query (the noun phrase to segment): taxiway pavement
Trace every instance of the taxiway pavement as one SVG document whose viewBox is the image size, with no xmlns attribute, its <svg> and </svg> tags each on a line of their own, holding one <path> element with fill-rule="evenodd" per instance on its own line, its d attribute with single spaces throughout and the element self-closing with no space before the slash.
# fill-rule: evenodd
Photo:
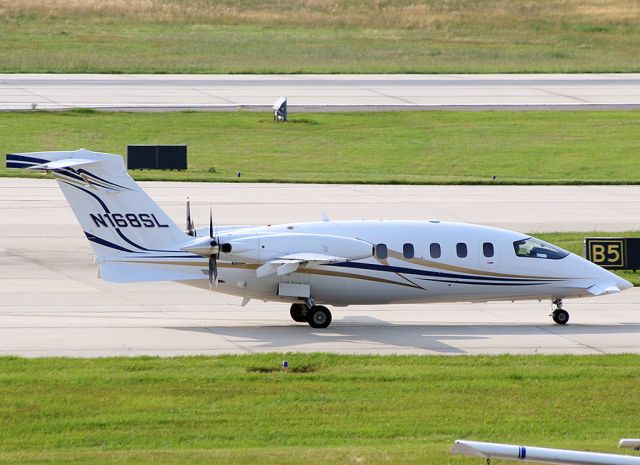
<svg viewBox="0 0 640 465">
<path fill-rule="evenodd" d="M 31 356 L 56 356 L 171 355 L 306 351 L 389 354 L 600 353 L 627 352 L 640 353 L 640 288 L 611 296 L 566 302 L 572 318 L 569 326 L 555 326 L 549 317 L 550 305 L 546 302 L 450 304 L 336 308 L 332 327 L 322 331 L 291 322 L 286 305 L 253 301 L 241 308 L 240 299 L 169 283 L 116 284 L 99 281 L 90 247 L 57 186 L 52 180 L 0 178 L 0 354 Z M 205 226 L 212 203 L 217 224 L 250 223 L 259 224 L 318 219 L 323 210 L 333 219 L 362 218 L 440 219 L 483 223 L 526 231 L 573 230 L 637 230 L 640 187 L 630 186 L 511 187 L 497 186 L 379 186 L 169 183 L 141 183 L 180 225 L 184 216 L 184 199 L 190 194 L 196 223 Z"/>
<path fill-rule="evenodd" d="M 0 110 L 17 110 L 40 109 L 51 110 L 84 107 L 115 110 L 158 111 L 193 109 L 200 110 L 232 110 L 236 109 L 269 110 L 280 96 L 286 96 L 291 110 L 298 111 L 419 110 L 444 108 L 477 110 L 488 109 L 517 110 L 534 109 L 640 108 L 640 74 L 595 74 L 419 75 L 94 75 L 0 74 Z"/>
</svg>

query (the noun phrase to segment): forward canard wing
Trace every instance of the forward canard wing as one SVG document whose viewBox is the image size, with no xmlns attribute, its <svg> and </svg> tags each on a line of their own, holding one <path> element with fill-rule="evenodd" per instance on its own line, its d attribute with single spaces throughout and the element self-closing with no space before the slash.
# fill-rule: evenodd
<svg viewBox="0 0 640 465">
<path fill-rule="evenodd" d="M 586 289 L 591 295 L 598 296 L 608 294 L 613 294 L 621 292 L 621 289 L 614 284 L 604 284 L 598 283 L 600 284 L 595 284 Z"/>
</svg>

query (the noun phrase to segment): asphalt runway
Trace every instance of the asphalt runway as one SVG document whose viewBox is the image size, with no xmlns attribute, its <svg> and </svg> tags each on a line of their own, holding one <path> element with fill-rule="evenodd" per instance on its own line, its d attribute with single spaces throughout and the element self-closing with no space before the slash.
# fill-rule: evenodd
<svg viewBox="0 0 640 465">
<path fill-rule="evenodd" d="M 571 314 L 571 323 L 563 328 L 551 323 L 549 302 L 411 305 L 334 309 L 334 323 L 326 331 L 291 322 L 286 305 L 252 301 L 241 308 L 240 299 L 169 283 L 116 284 L 99 281 L 90 248 L 56 184 L 50 180 L 0 178 L 0 355 L 49 356 L 174 355 L 306 351 L 388 354 L 604 353 L 625 352 L 640 353 L 640 289 L 632 289 L 617 295 L 565 302 Z M 207 224 L 209 204 L 213 205 L 217 225 L 252 222 L 258 224 L 318 219 L 324 210 L 332 219 L 369 218 L 440 219 L 483 223 L 527 231 L 558 230 L 625 230 L 638 228 L 640 186 L 530 187 L 478 186 L 378 186 L 162 183 L 141 183 L 180 225 L 184 220 L 184 199 L 190 194 L 197 226 Z"/>
<path fill-rule="evenodd" d="M 268 110 L 280 96 L 286 96 L 291 111 L 325 111 L 459 109 L 475 110 L 496 109 L 502 110 L 640 108 L 640 74 L 432 75 L 94 75 L 0 74 L 0 110 L 26 110 L 30 109 L 57 110 L 78 107 L 131 111 L 206 110 Z"/>
</svg>

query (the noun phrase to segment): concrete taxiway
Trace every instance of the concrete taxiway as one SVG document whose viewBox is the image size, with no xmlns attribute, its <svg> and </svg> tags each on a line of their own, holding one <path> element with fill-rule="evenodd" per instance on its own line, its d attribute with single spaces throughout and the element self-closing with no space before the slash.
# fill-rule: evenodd
<svg viewBox="0 0 640 465">
<path fill-rule="evenodd" d="M 240 299 L 169 283 L 116 284 L 99 281 L 90 248 L 56 184 L 50 180 L 0 178 L 0 354 L 31 356 L 67 355 L 84 357 L 145 354 L 170 355 L 303 351 L 391 354 L 595 353 L 640 352 L 640 290 L 633 289 L 617 295 L 566 302 L 572 321 L 564 328 L 551 323 L 549 302 L 412 305 L 334 309 L 334 323 L 326 331 L 291 322 L 286 305 L 253 301 L 241 308 Z M 206 225 L 210 202 L 218 225 L 250 222 L 258 224 L 317 219 L 323 210 L 333 219 L 360 218 L 433 218 L 484 223 L 527 231 L 558 230 L 637 230 L 640 187 L 589 187 L 393 186 L 357 186 L 169 183 L 141 183 L 178 223 L 183 223 L 185 197 L 190 194 L 197 224 Z"/>
<path fill-rule="evenodd" d="M 292 111 L 307 111 L 441 109 L 563 109 L 640 108 L 640 74 L 433 75 L 92 75 L 0 74 L 0 110 L 46 109 L 50 110 L 83 107 L 117 110 L 156 111 L 196 109 L 204 110 L 269 109 L 280 96 L 286 96 Z"/>
</svg>

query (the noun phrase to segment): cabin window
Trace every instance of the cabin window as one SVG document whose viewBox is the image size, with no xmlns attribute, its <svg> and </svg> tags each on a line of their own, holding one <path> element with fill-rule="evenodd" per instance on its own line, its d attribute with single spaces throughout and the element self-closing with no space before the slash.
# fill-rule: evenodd
<svg viewBox="0 0 640 465">
<path fill-rule="evenodd" d="M 414 248 L 413 244 L 409 243 L 405 243 L 403 247 L 403 254 L 404 258 L 410 259 L 414 257 Z"/>
<path fill-rule="evenodd" d="M 463 258 L 467 257 L 468 252 L 467 249 L 467 245 L 464 243 L 457 243 L 456 246 L 456 251 L 457 255 L 459 258 Z"/>
<path fill-rule="evenodd" d="M 484 257 L 493 257 L 494 255 L 494 246 L 492 243 L 488 242 L 484 242 L 483 245 L 483 253 Z"/>
<path fill-rule="evenodd" d="M 376 247 L 376 257 L 380 259 L 386 259 L 388 255 L 387 247 L 386 244 L 377 244 Z"/>
<path fill-rule="evenodd" d="M 441 247 L 439 243 L 431 243 L 430 246 L 430 257 L 436 259 L 441 257 Z"/>
<path fill-rule="evenodd" d="M 570 253 L 560 248 L 531 237 L 514 242 L 513 244 L 516 255 L 520 257 L 551 259 L 562 259 Z"/>
</svg>

